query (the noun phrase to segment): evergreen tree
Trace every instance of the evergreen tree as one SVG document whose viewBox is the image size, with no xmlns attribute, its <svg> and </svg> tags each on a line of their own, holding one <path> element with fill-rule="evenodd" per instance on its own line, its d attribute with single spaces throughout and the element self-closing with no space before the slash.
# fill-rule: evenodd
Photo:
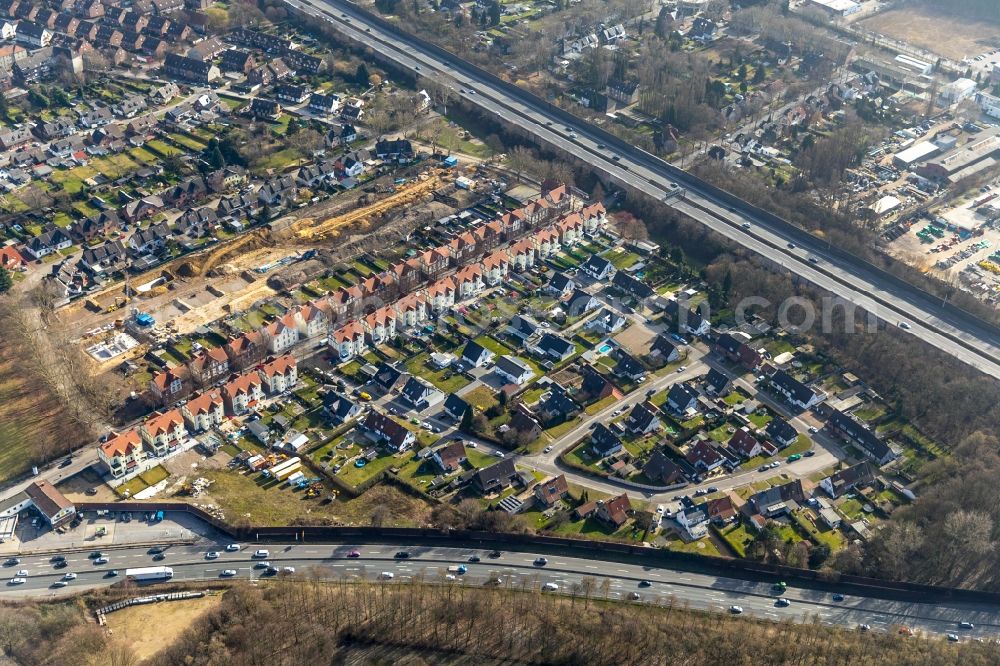
<svg viewBox="0 0 1000 666">
<path fill-rule="evenodd" d="M 370 78 L 370 74 L 366 64 L 362 62 L 358 65 L 354 79 L 356 84 L 365 87 L 369 85 Z"/>
<path fill-rule="evenodd" d="M 12 288 L 13 282 L 11 274 L 7 269 L 0 267 L 0 294 L 3 294 L 7 292 Z"/>
<path fill-rule="evenodd" d="M 756 66 L 753 78 L 752 79 L 752 83 L 757 84 L 763 83 L 765 79 L 766 75 L 766 68 L 762 63 Z"/>
<path fill-rule="evenodd" d="M 471 429 L 473 418 L 473 409 L 470 405 L 465 411 L 462 417 L 459 429 L 464 432 L 469 432 Z"/>
</svg>

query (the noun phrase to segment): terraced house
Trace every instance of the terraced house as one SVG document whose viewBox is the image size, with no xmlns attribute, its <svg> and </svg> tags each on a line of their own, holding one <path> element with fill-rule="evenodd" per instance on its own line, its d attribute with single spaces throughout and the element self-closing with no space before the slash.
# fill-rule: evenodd
<svg viewBox="0 0 1000 666">
<path fill-rule="evenodd" d="M 155 413 L 142 424 L 139 429 L 139 434 L 145 444 L 150 447 L 156 456 L 163 456 L 178 449 L 186 436 L 187 432 L 180 410 L 174 409 L 163 413 Z"/>
<path fill-rule="evenodd" d="M 142 440 L 138 432 L 134 429 L 118 434 L 114 434 L 98 448 L 98 458 L 107 465 L 112 477 L 119 478 L 135 470 L 145 457 Z"/>
</svg>

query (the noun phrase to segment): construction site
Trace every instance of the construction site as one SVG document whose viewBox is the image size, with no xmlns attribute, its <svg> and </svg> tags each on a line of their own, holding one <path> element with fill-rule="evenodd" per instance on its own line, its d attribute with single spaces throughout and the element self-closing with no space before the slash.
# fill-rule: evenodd
<svg viewBox="0 0 1000 666">
<path fill-rule="evenodd" d="M 384 248 L 428 222 L 451 213 L 475 197 L 473 193 L 455 186 L 456 170 L 428 168 L 409 179 L 375 183 L 373 187 L 281 216 L 265 225 L 221 242 L 206 250 L 179 258 L 144 274 L 134 276 L 60 309 L 61 322 L 79 332 L 81 344 L 97 363 L 97 374 L 145 354 L 150 349 L 176 336 L 195 334 L 217 320 L 233 317 L 309 281 L 371 249 Z"/>
</svg>

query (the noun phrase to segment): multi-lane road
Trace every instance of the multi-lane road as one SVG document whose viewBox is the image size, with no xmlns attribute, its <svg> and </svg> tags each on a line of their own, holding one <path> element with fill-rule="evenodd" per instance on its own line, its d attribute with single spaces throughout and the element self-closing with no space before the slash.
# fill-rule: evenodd
<svg viewBox="0 0 1000 666">
<path fill-rule="evenodd" d="M 939 300 L 858 260 L 853 260 L 815 237 L 775 221 L 745 205 L 730 206 L 699 181 L 655 157 L 632 147 L 581 120 L 573 119 L 525 91 L 502 82 L 458 58 L 435 48 L 411 36 L 392 31 L 346 0 L 285 0 L 289 5 L 335 27 L 340 32 L 412 72 L 450 87 L 467 103 L 515 125 L 542 142 L 585 161 L 617 183 L 669 203 L 720 234 L 756 252 L 823 289 L 879 317 L 890 325 L 904 324 L 913 335 L 994 377 L 1000 377 L 1000 333 L 996 328 L 958 310 L 944 307 Z"/>
<path fill-rule="evenodd" d="M 874 630 L 889 630 L 898 625 L 935 635 L 957 632 L 970 637 L 992 638 L 1000 635 L 1000 608 L 971 604 L 928 604 L 844 595 L 843 600 L 835 598 L 833 590 L 821 591 L 791 586 L 780 596 L 772 588 L 772 582 L 754 582 L 652 566 L 549 554 L 543 566 L 536 561 L 542 554 L 507 550 L 495 558 L 485 549 L 353 544 L 334 545 L 302 544 L 253 546 L 245 544 L 240 552 L 225 552 L 223 543 L 207 543 L 197 546 L 167 546 L 165 560 L 154 562 L 146 546 L 107 551 L 110 561 L 104 565 L 95 565 L 88 551 L 64 553 L 69 566 L 56 570 L 48 556 L 27 557 L 0 571 L 9 580 L 19 568 L 28 571 L 26 583 L 0 587 L 0 597 L 60 595 L 110 585 L 122 579 L 127 568 L 157 565 L 171 566 L 177 581 L 220 580 L 224 570 L 236 570 L 235 580 L 261 579 L 266 571 L 253 556 L 256 547 L 268 549 L 267 561 L 276 568 L 295 567 L 294 576 L 314 575 L 325 579 L 381 579 L 384 571 L 393 574 L 392 584 L 416 580 L 463 585 L 496 585 L 537 590 L 548 582 L 557 585 L 556 593 L 579 594 L 588 587 L 592 596 L 661 604 L 674 603 L 694 609 L 729 613 L 732 606 L 740 606 L 744 614 L 771 620 L 812 621 L 813 617 L 826 624 L 854 627 L 867 623 Z M 78 577 L 62 589 L 52 585 L 70 571 Z M 466 565 L 467 571 L 448 580 L 448 566 Z M 963 620 L 976 624 L 973 630 L 959 631 L 958 626 Z M 206 559 L 208 550 L 219 551 L 218 559 Z M 789 606 L 779 606 L 778 596 L 788 599 Z M 396 557 L 401 550 L 410 554 L 406 560 Z M 114 568 L 119 576 L 107 575 Z"/>
</svg>

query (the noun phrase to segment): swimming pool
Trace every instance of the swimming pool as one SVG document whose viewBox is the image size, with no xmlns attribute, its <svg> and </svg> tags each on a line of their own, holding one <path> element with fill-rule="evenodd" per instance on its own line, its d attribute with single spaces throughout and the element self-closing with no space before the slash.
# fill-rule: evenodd
<svg viewBox="0 0 1000 666">
<path fill-rule="evenodd" d="M 601 353 L 602 354 L 607 354 L 612 350 L 612 346 L 607 343 L 605 343 L 599 347 L 597 351 Z"/>
</svg>

